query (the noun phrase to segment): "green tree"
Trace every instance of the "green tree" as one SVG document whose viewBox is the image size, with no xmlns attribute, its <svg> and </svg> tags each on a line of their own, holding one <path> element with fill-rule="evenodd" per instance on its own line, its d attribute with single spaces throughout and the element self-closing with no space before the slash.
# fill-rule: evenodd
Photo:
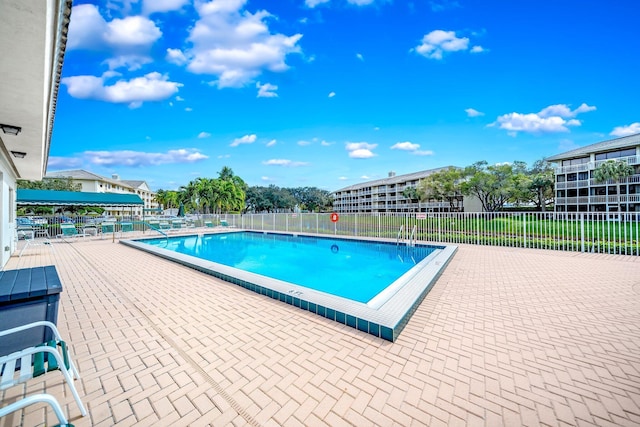
<svg viewBox="0 0 640 427">
<path fill-rule="evenodd" d="M 431 174 L 419 182 L 416 190 L 418 197 L 421 202 L 432 200 L 439 201 L 445 200 L 449 203 L 451 211 L 458 211 L 462 210 L 463 197 L 462 196 L 462 189 L 463 171 L 460 169 L 451 167 Z"/>
<path fill-rule="evenodd" d="M 178 192 L 173 190 L 167 190 L 160 189 L 156 192 L 155 199 L 158 204 L 162 205 L 164 209 L 168 209 L 177 207 L 179 205 L 179 201 Z"/>
<path fill-rule="evenodd" d="M 284 189 L 287 191 L 293 196 L 300 209 L 315 212 L 328 211 L 332 206 L 331 194 L 328 191 L 320 189 L 316 187 L 299 187 L 295 188 Z"/>
<path fill-rule="evenodd" d="M 621 209 L 620 196 L 620 181 L 634 174 L 634 168 L 626 162 L 622 161 L 609 160 L 599 165 L 594 171 L 593 177 L 596 182 L 603 183 L 616 182 L 616 191 L 618 203 L 618 213 Z M 607 202 L 607 212 L 609 205 L 607 200 Z"/>
<path fill-rule="evenodd" d="M 506 202 L 514 198 L 519 187 L 519 172 L 522 168 L 522 162 L 511 164 L 488 165 L 486 161 L 479 161 L 464 169 L 464 176 L 467 178 L 462 182 L 461 187 L 463 194 L 476 196 L 480 201 L 484 210 L 488 212 L 494 212 L 502 209 Z"/>
<path fill-rule="evenodd" d="M 537 160 L 533 165 L 529 173 L 530 180 L 528 185 L 528 189 L 536 206 L 537 209 L 545 213 L 547 205 L 553 202 L 554 198 L 554 170 L 552 165 L 544 160 Z"/>
<path fill-rule="evenodd" d="M 75 184 L 70 176 L 65 178 L 45 178 L 41 181 L 18 180 L 17 185 L 19 189 L 35 189 L 44 190 L 67 191 L 79 192 L 82 188 L 81 184 Z"/>
</svg>

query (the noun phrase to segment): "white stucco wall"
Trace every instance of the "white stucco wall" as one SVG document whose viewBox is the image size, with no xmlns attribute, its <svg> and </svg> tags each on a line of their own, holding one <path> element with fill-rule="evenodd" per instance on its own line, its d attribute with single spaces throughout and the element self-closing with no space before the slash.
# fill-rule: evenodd
<svg viewBox="0 0 640 427">
<path fill-rule="evenodd" d="M 15 231 L 16 223 L 15 219 L 16 205 L 16 177 L 9 165 L 4 155 L 0 155 L 0 204 L 0 267 L 3 268 L 16 248 L 16 235 Z"/>
</svg>

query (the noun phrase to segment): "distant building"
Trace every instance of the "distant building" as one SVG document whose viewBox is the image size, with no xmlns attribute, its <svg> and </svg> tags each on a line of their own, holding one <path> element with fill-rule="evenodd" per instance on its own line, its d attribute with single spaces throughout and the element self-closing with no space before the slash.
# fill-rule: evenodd
<svg viewBox="0 0 640 427">
<path fill-rule="evenodd" d="M 609 212 L 618 211 L 618 205 L 621 212 L 640 212 L 640 133 L 593 144 L 563 153 L 549 157 L 545 160 L 556 164 L 555 173 L 555 211 L 560 212 Z M 620 190 L 618 195 L 618 183 L 610 181 L 605 183 L 593 180 L 595 169 L 601 164 L 609 160 L 623 161 L 634 167 L 634 174 L 620 181 L 619 186 Z"/>
<path fill-rule="evenodd" d="M 146 182 L 141 180 L 123 180 L 117 175 L 113 174 L 111 179 L 83 170 L 69 170 L 67 171 L 59 171 L 47 173 L 44 179 L 65 178 L 70 178 L 74 184 L 80 184 L 82 192 L 133 194 L 137 194 L 144 202 L 144 209 L 148 210 L 157 208 L 158 204 L 155 200 L 155 192 L 151 191 Z M 136 207 L 132 208 L 114 207 L 105 207 L 105 214 L 115 216 L 132 215 L 143 216 L 143 207 Z"/>
<path fill-rule="evenodd" d="M 396 176 L 395 172 L 390 172 L 386 178 L 360 183 L 343 188 L 332 193 L 334 198 L 333 207 L 335 212 L 342 213 L 367 213 L 430 212 L 449 212 L 451 208 L 448 200 L 433 200 L 422 202 L 405 197 L 405 190 L 409 188 L 416 188 L 421 180 L 433 173 L 445 170 L 452 166 L 445 167 Z M 459 195 L 463 211 L 482 211 L 481 205 L 476 198 L 470 198 Z"/>
</svg>

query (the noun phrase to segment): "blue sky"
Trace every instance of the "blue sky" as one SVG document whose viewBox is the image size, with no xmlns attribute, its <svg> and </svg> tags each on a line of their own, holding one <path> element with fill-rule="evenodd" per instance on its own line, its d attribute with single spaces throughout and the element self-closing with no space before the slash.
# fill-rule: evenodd
<svg viewBox="0 0 640 427">
<path fill-rule="evenodd" d="M 73 10 L 47 171 L 83 168 L 101 175 L 144 180 L 154 189 L 175 189 L 198 177 L 214 178 L 227 165 L 250 185 L 315 186 L 331 191 L 360 182 L 386 177 L 390 170 L 400 174 L 451 165 L 466 166 L 480 160 L 497 163 L 519 160 L 528 162 L 606 139 L 640 132 L 640 27 L 637 23 L 638 3 L 631 0 L 548 0 L 526 1 L 471 0 L 270 0 L 126 0 L 74 1 Z"/>
</svg>

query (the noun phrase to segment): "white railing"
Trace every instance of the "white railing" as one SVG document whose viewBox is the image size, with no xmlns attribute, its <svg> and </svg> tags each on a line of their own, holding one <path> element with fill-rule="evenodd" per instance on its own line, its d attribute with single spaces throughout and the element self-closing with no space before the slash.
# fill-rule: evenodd
<svg viewBox="0 0 640 427">
<path fill-rule="evenodd" d="M 627 157 L 614 158 L 605 160 L 598 160 L 593 162 L 589 162 L 575 165 L 559 166 L 556 167 L 556 174 L 563 174 L 577 172 L 587 171 L 595 169 L 600 165 L 609 161 L 621 161 L 626 163 L 630 165 L 635 165 L 640 163 L 640 156 L 629 156 Z"/>
<path fill-rule="evenodd" d="M 230 225 L 238 228 L 261 231 L 296 232 L 316 234 L 377 238 L 418 242 L 485 245 L 584 252 L 611 253 L 640 256 L 640 212 L 564 213 L 558 212 L 500 213 L 444 213 L 352 214 L 340 213 L 339 222 L 331 222 L 330 213 L 296 213 L 224 215 Z"/>
</svg>

